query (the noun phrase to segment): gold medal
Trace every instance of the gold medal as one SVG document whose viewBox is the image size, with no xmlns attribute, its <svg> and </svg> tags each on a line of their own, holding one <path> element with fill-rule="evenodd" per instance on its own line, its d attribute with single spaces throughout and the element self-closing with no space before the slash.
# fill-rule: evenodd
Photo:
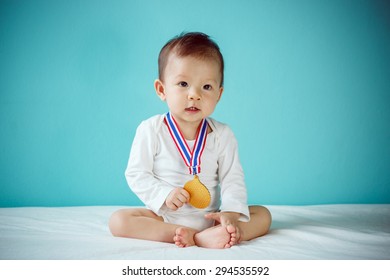
<svg viewBox="0 0 390 280">
<path fill-rule="evenodd" d="M 211 196 L 209 191 L 205 185 L 201 183 L 197 175 L 195 175 L 194 179 L 190 181 L 189 181 L 184 185 L 184 189 L 190 194 L 190 198 L 189 202 L 193 207 L 201 209 L 205 208 L 209 205 L 211 200 Z"/>
</svg>

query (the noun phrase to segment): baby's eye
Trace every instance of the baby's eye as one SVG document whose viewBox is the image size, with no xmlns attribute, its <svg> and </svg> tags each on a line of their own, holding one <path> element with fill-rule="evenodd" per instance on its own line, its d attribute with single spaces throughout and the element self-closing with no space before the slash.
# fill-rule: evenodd
<svg viewBox="0 0 390 280">
<path fill-rule="evenodd" d="M 204 84 L 203 89 L 207 90 L 211 90 L 212 88 L 212 86 L 208 84 L 206 85 L 205 86 Z"/>
<path fill-rule="evenodd" d="M 188 83 L 184 81 L 182 81 L 177 84 L 182 87 L 187 87 L 188 85 Z"/>
</svg>

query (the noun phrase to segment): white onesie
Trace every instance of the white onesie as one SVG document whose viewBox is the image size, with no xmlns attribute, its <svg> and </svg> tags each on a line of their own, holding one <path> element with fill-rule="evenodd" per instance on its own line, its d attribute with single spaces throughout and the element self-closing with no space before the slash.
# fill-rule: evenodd
<svg viewBox="0 0 390 280">
<path fill-rule="evenodd" d="M 198 175 L 201 182 L 209 189 L 211 196 L 211 203 L 206 209 L 198 209 L 187 204 L 175 211 L 166 207 L 165 201 L 169 193 L 176 187 L 182 187 L 185 183 L 193 178 L 178 151 L 164 122 L 164 115 L 157 115 L 142 122 L 137 129 L 133 142 L 125 175 L 128 183 L 132 190 L 148 208 L 158 215 L 163 217 L 166 222 L 180 225 L 200 230 L 213 226 L 214 221 L 205 219 L 204 215 L 209 212 L 226 211 L 241 213 L 240 221 L 249 221 L 249 210 L 247 204 L 247 195 L 243 171 L 239 159 L 237 142 L 230 128 L 226 125 L 209 118 L 207 119 L 212 132 L 208 134 L 206 143 L 201 160 L 201 171 Z M 191 149 L 195 141 L 186 141 Z"/>
</svg>

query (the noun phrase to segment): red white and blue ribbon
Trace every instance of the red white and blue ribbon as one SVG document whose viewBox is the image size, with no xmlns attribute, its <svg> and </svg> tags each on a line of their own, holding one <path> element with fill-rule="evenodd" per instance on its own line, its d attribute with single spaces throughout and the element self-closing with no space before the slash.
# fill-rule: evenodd
<svg viewBox="0 0 390 280">
<path fill-rule="evenodd" d="M 168 128 L 168 130 L 176 146 L 186 165 L 188 166 L 190 174 L 196 175 L 202 171 L 200 167 L 201 163 L 201 158 L 206 142 L 207 136 L 207 132 L 208 124 L 206 119 L 203 119 L 199 125 L 194 146 L 192 150 L 189 147 L 178 126 L 175 120 L 169 111 L 165 117 L 165 122 Z"/>
</svg>

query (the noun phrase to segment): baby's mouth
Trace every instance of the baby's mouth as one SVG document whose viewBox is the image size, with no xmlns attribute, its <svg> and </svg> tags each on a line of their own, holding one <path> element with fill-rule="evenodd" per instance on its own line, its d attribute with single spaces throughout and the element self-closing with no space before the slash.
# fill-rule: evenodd
<svg viewBox="0 0 390 280">
<path fill-rule="evenodd" d="M 194 106 L 190 107 L 189 107 L 185 109 L 186 111 L 193 112 L 195 112 L 201 110 L 196 107 L 192 107 Z"/>
</svg>

